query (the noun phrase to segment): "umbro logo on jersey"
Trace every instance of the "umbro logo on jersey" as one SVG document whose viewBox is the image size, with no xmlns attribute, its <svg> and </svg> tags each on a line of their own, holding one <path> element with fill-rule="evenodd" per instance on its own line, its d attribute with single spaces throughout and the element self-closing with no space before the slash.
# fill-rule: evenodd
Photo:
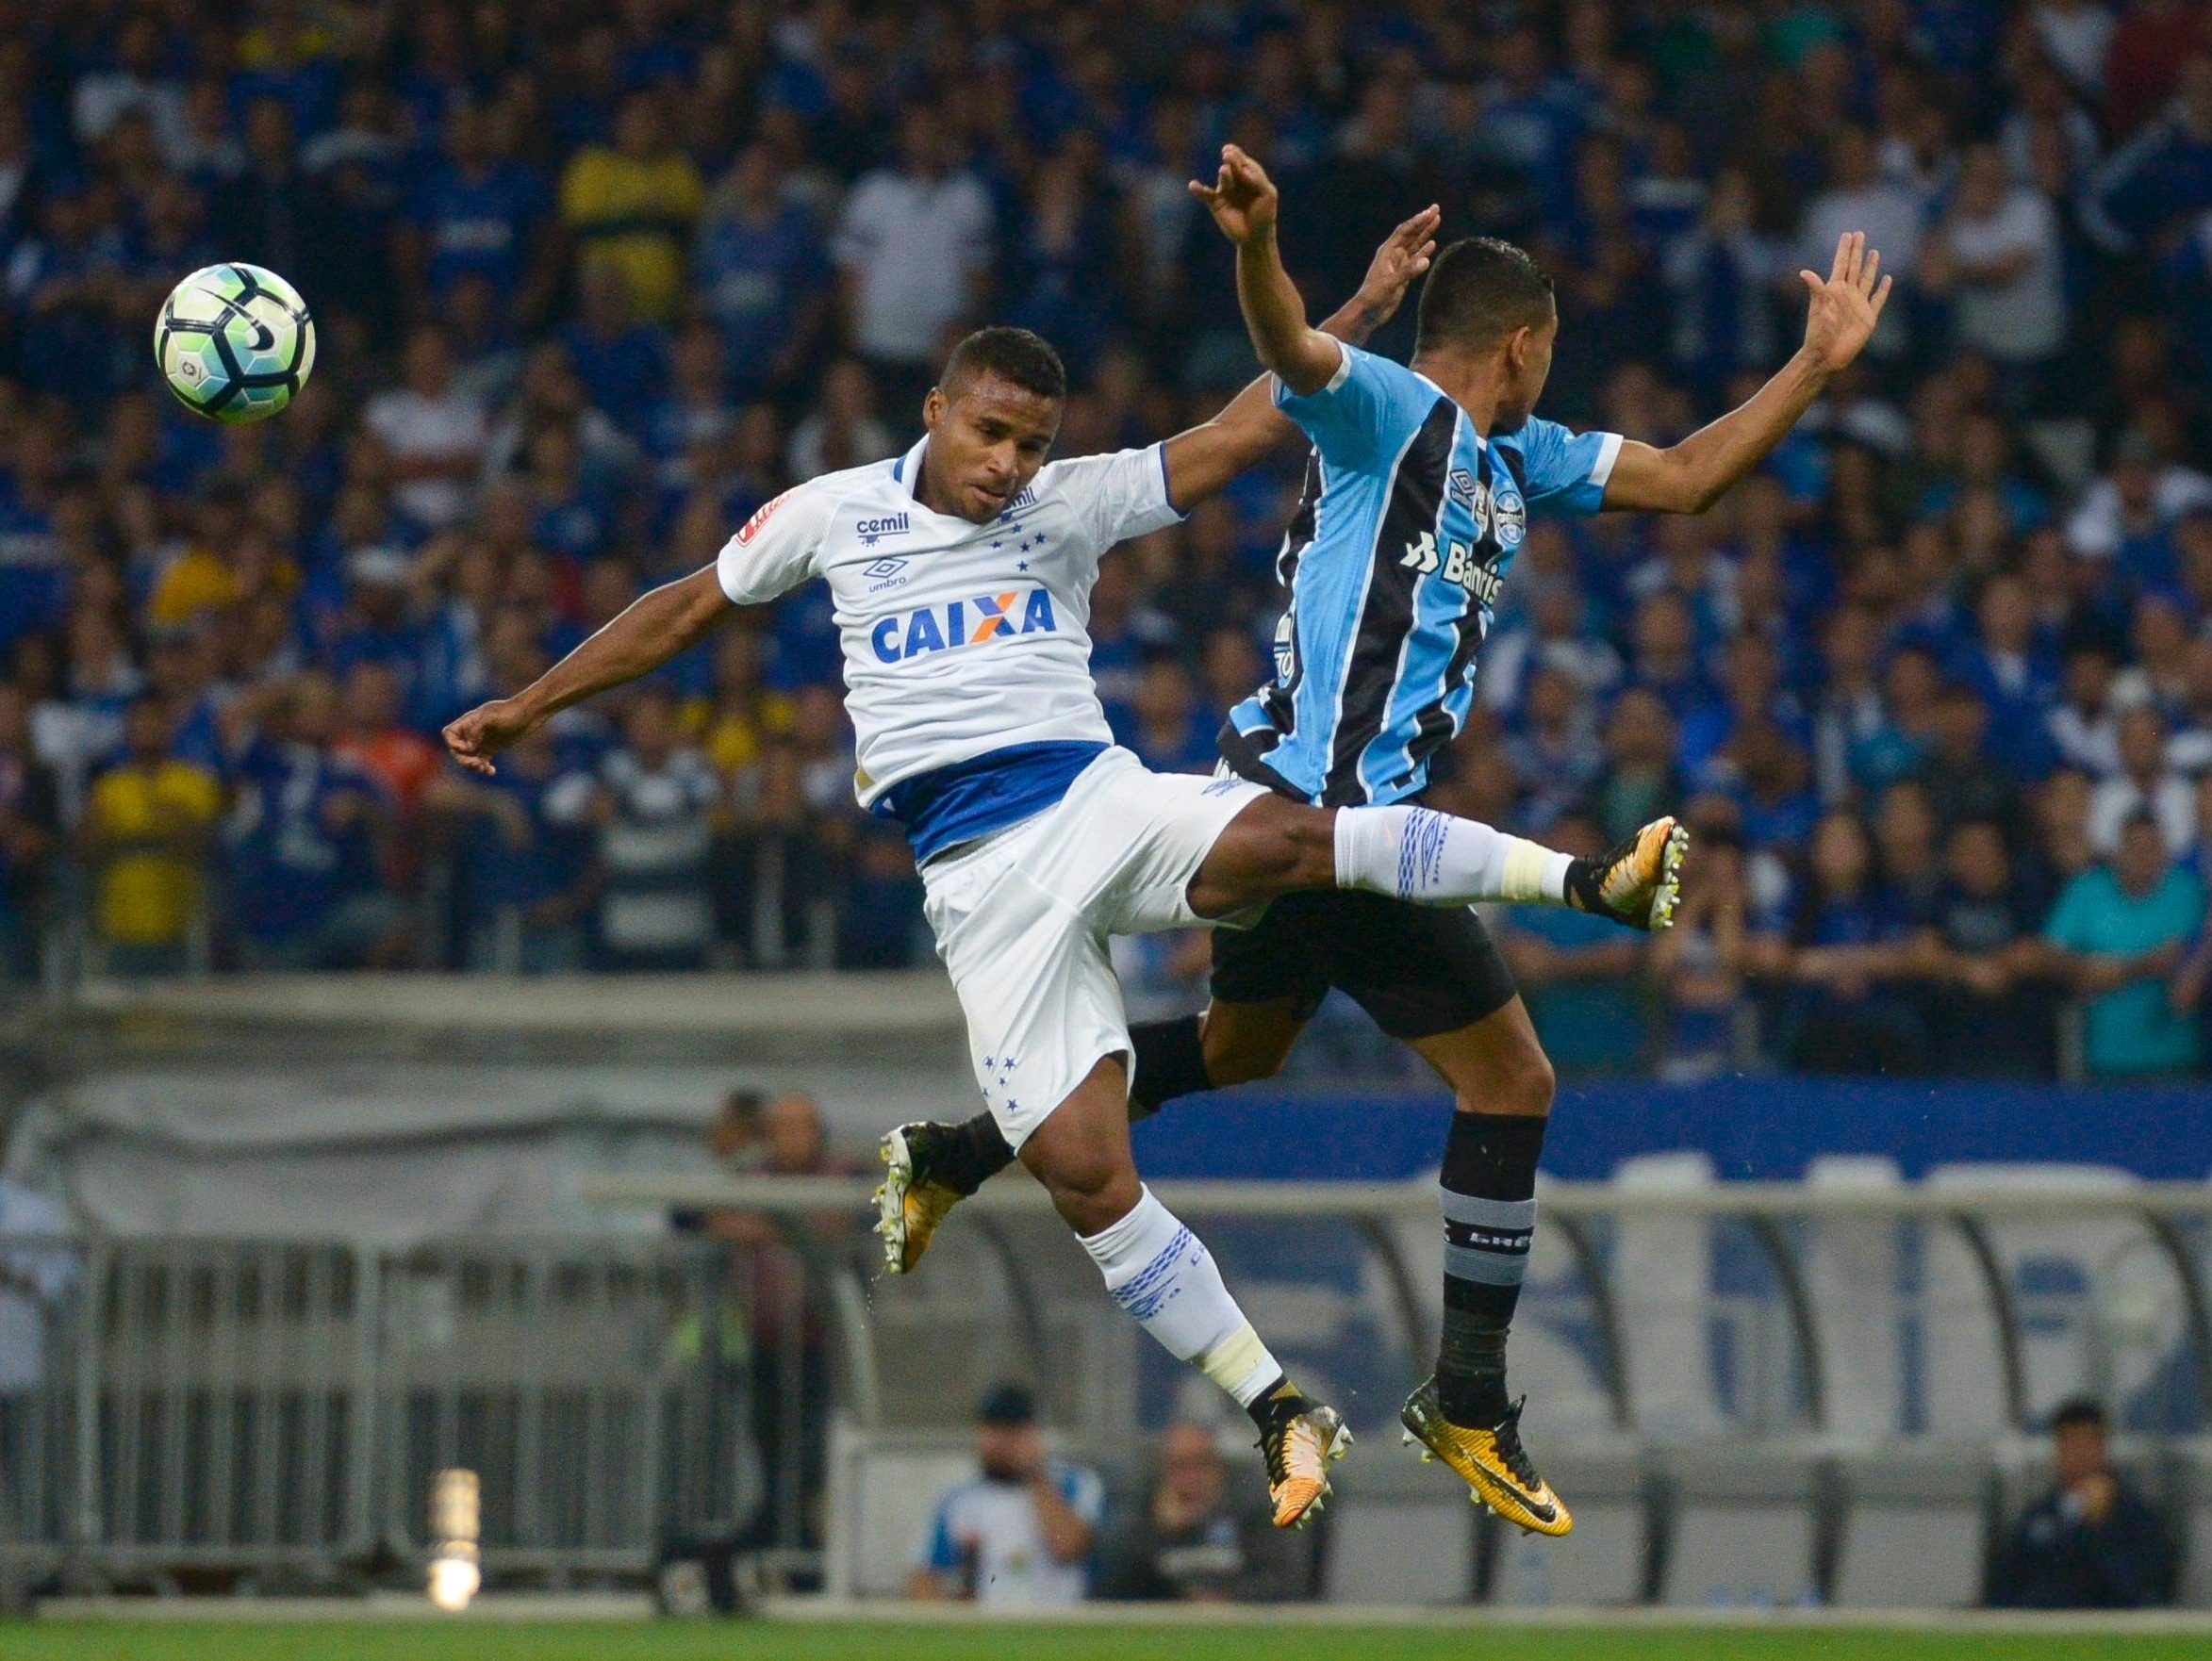
<svg viewBox="0 0 2212 1661">
<path fill-rule="evenodd" d="M 1504 579 L 1493 566 L 1479 560 L 1468 543 L 1453 539 L 1440 551 L 1433 532 L 1423 531 L 1417 539 L 1408 544 L 1400 565 L 1423 575 L 1441 574 L 1444 581 L 1463 586 L 1482 607 L 1493 607 Z"/>
<path fill-rule="evenodd" d="M 1036 587 L 930 606 L 880 619 L 870 631 L 870 643 L 880 662 L 893 665 L 929 652 L 960 648 L 1017 635 L 1059 632 L 1048 591 Z"/>
<path fill-rule="evenodd" d="M 873 548 L 883 537 L 906 534 L 910 529 L 910 516 L 903 512 L 891 516 L 865 518 L 856 521 L 854 529 L 864 546 Z"/>
<path fill-rule="evenodd" d="M 884 580 L 896 575 L 903 569 L 909 562 L 905 558 L 894 557 L 885 557 L 877 560 L 863 567 L 862 575 L 872 580 Z"/>
<path fill-rule="evenodd" d="M 1454 469 L 1449 475 L 1449 492 L 1454 499 L 1472 506 L 1476 499 L 1477 485 L 1473 475 L 1464 469 Z"/>
</svg>

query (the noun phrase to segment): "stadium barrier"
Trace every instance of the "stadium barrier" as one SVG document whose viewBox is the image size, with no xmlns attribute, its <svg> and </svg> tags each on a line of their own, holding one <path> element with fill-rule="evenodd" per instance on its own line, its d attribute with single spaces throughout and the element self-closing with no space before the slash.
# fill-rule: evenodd
<svg viewBox="0 0 2212 1661">
<path fill-rule="evenodd" d="M 147 1238 L 8 1241 L 0 1258 L 44 1288 L 28 1360 L 17 1328 L 0 1379 L 0 1586 L 157 1584 L 188 1570 L 223 1570 L 267 1587 L 346 1585 L 383 1561 L 422 1562 L 432 1479 L 456 1465 L 480 1476 L 487 1572 L 551 1584 L 648 1573 L 673 1542 L 718 1541 L 845 1591 L 880 1590 L 910 1547 L 915 1518 L 853 1501 L 925 1453 L 950 1470 L 976 1393 L 997 1376 L 1027 1376 L 1072 1450 L 1140 1449 L 1138 1432 L 1189 1406 L 1188 1380 L 1098 1294 L 1095 1272 L 1032 1185 L 1008 1179 L 962 1209 L 914 1277 L 874 1275 L 865 1179 L 606 1176 L 587 1180 L 588 1196 L 608 1207 L 717 1213 L 718 1238 L 476 1236 L 394 1249 L 347 1242 Z M 1955 1173 L 1916 1185 L 1849 1168 L 1800 1184 L 1715 1184 L 1694 1157 L 1667 1156 L 1606 1185 L 1551 1184 L 1515 1350 L 1516 1379 L 1537 1397 L 1546 1462 L 1572 1475 L 1582 1526 L 1555 1549 L 1495 1531 L 1414 1463 L 1376 1451 L 1346 1473 L 1318 1582 L 1337 1599 L 1537 1604 L 1599 1588 L 1615 1603 L 1961 1602 L 1978 1583 L 1983 1541 L 2036 1481 L 2041 1446 L 2027 1434 L 2060 1395 L 2091 1389 L 2115 1403 L 2145 1478 L 2187 1518 L 2191 1596 L 2212 1601 L 2212 1481 L 2205 1288 L 2212 1186 L 2131 1182 L 2077 1171 Z M 1428 1184 L 1165 1183 L 1163 1199 L 1203 1228 L 1271 1342 L 1368 1428 L 1428 1365 L 1439 1232 Z M 1898 1438 L 1913 1438 L 1910 1483 L 1896 1477 Z"/>
<path fill-rule="evenodd" d="M 0 1391 L 0 1591 L 58 1581 L 80 1587 L 172 1583 L 183 1572 L 223 1571 L 258 1587 L 338 1587 L 388 1561 L 428 1562 L 431 1488 L 439 1472 L 467 1468 L 481 1481 L 483 1561 L 487 1577 L 523 1576 L 541 1584 L 646 1574 L 671 1550 L 747 1548 L 809 1570 L 818 1550 L 830 1403 L 867 1400 L 868 1384 L 833 1352 L 854 1347 L 834 1325 L 854 1307 L 829 1283 L 857 1284 L 836 1256 L 799 1231 L 752 1239 L 478 1238 L 392 1250 L 342 1242 L 182 1239 L 8 1239 L 0 1259 L 68 1264 L 38 1305 L 37 1345 L 7 1351 L 13 1375 Z"/>
</svg>

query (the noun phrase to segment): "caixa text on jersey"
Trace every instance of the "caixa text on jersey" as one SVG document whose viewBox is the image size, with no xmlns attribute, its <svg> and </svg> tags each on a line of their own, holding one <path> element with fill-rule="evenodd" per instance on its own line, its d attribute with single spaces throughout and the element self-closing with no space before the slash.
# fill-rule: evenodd
<svg viewBox="0 0 2212 1661">
<path fill-rule="evenodd" d="M 929 652 L 955 649 L 1029 633 L 1059 632 L 1049 592 L 1039 586 L 924 607 L 882 618 L 869 631 L 870 645 L 881 663 L 895 664 Z"/>
</svg>

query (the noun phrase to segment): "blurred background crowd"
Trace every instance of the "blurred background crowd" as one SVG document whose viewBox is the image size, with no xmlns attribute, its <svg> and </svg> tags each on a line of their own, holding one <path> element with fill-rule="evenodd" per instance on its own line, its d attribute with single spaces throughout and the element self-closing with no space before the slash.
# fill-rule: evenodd
<svg viewBox="0 0 2212 1661">
<path fill-rule="evenodd" d="M 1900 288 L 1871 353 L 1758 474 L 1705 518 L 1535 523 L 1481 658 L 1477 714 L 1437 790 L 1453 809 L 1587 851 L 1663 809 L 1687 807 L 1700 847 L 1682 926 L 1652 946 L 1560 912 L 1504 917 L 1508 946 L 1561 1067 L 1699 1074 L 1762 1061 L 1811 1070 L 2176 1075 L 2204 1067 L 2212 781 L 2212 11 L 2188 0 L 1642 0 L 890 5 L 705 0 L 26 0 L 0 15 L 0 954 L 8 974 L 386 966 L 566 970 L 914 965 L 929 956 L 904 840 L 855 809 L 829 599 L 811 588 L 741 622 L 633 696 L 570 712 L 481 782 L 440 765 L 439 724 L 533 675 L 649 585 L 705 564 L 732 528 L 787 483 L 901 448 L 947 341 L 986 319 L 1029 324 L 1058 343 L 1076 380 L 1058 454 L 1147 442 L 1211 413 L 1251 371 L 1225 248 L 1182 188 L 1227 139 L 1261 156 L 1284 189 L 1286 255 L 1317 314 L 1346 295 L 1393 222 L 1435 200 L 1446 231 L 1523 240 L 1556 275 L 1563 327 L 1546 415 L 1666 443 L 1742 396 L 1796 343 L 1804 266 L 1864 228 Z M 1213 504 L 1107 562 L 1095 602 L 1096 674 L 1115 729 L 1153 766 L 1210 768 L 1219 715 L 1261 681 L 1279 599 L 1271 565 L 1300 466 L 1294 450 Z M 188 270 L 234 257 L 292 277 L 322 329 L 317 376 L 281 419 L 238 430 L 195 421 L 154 380 L 146 342 L 158 299 Z M 1203 941 L 1137 943 L 1122 964 L 1139 1008 L 1199 995 Z"/>
</svg>

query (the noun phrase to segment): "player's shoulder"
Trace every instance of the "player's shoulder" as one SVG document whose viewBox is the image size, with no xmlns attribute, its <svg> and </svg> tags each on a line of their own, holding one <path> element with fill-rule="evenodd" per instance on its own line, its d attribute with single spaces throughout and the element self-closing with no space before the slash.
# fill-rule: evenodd
<svg viewBox="0 0 2212 1661">
<path fill-rule="evenodd" d="M 940 1493 L 934 1508 L 938 1520 L 958 1520 L 986 1495 L 989 1486 L 980 1477 L 969 1477 L 954 1483 Z"/>
<path fill-rule="evenodd" d="M 1010 512 L 1053 498 L 1089 498 L 1114 477 L 1127 475 L 1133 469 L 1161 467 L 1162 444 L 1156 443 L 1048 461 L 1009 507 Z"/>
<path fill-rule="evenodd" d="M 1532 449 L 1541 447 L 1563 433 L 1565 429 L 1544 418 L 1530 415 L 1512 430 L 1494 432 L 1487 436 L 1486 442 L 1494 446 L 1526 453 Z"/>
<path fill-rule="evenodd" d="M 894 473 L 897 457 L 821 474 L 791 485 L 758 507 L 735 534 L 734 540 L 741 547 L 750 545 L 773 526 L 782 533 L 802 530 L 817 534 L 826 531 L 841 503 L 898 485 Z"/>
</svg>

